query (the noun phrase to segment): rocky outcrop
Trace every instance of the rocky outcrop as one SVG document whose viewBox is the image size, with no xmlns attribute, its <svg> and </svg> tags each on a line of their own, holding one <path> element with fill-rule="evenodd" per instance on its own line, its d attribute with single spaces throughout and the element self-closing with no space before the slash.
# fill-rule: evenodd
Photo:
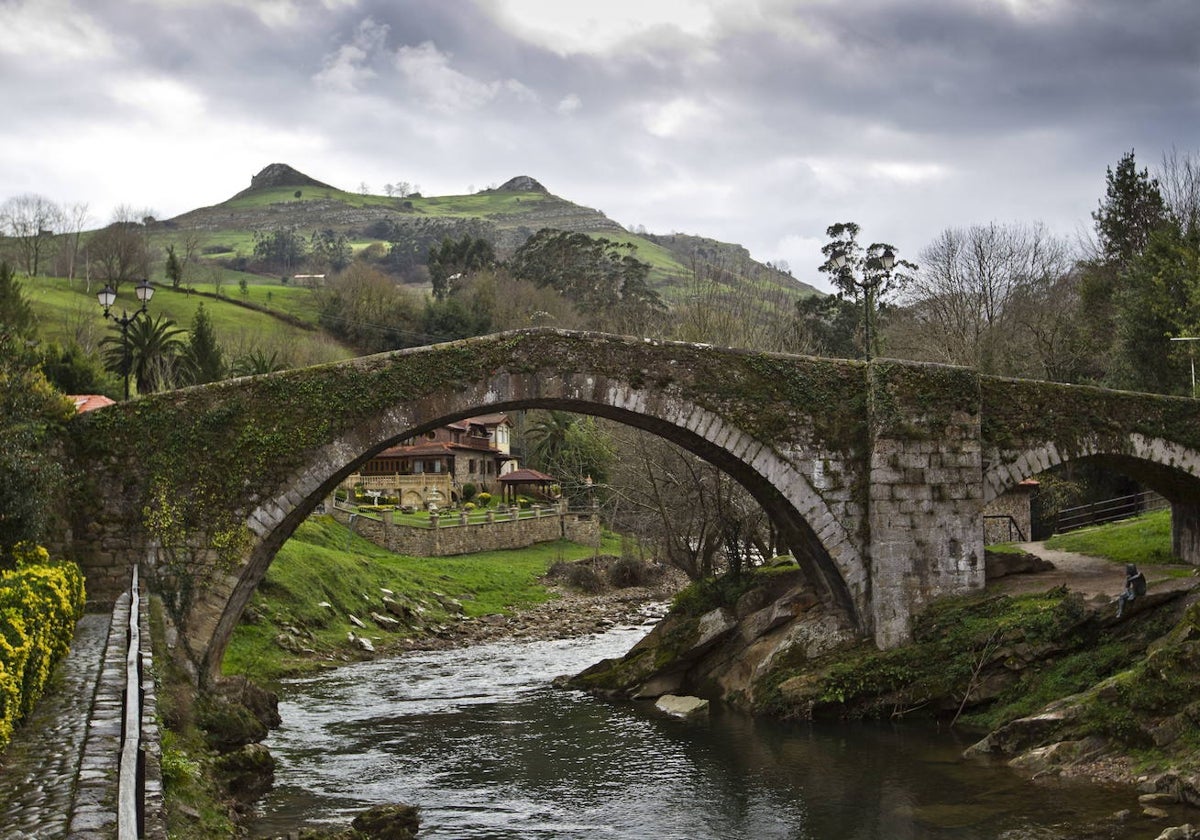
<svg viewBox="0 0 1200 840">
<path fill-rule="evenodd" d="M 548 194 L 548 190 L 534 178 L 526 175 L 521 175 L 512 178 L 494 190 L 494 192 L 536 192 Z"/>
<path fill-rule="evenodd" d="M 249 187 L 235 195 L 234 199 L 239 198 L 259 190 L 280 187 L 307 187 L 325 189 L 334 189 L 330 186 L 300 172 L 287 164 L 279 163 L 272 163 L 263 168 L 260 172 L 253 176 Z"/>
<path fill-rule="evenodd" d="M 799 570 L 782 569 L 754 576 L 751 586 L 731 605 L 716 605 L 691 615 L 677 610 L 666 617 L 623 658 L 602 661 L 564 682 L 566 686 L 634 699 L 652 699 L 668 694 L 688 693 L 721 700 L 743 708 L 751 707 L 762 679 L 771 672 L 772 665 L 782 658 L 794 662 L 820 655 L 859 638 L 848 620 L 813 596 Z"/>
</svg>

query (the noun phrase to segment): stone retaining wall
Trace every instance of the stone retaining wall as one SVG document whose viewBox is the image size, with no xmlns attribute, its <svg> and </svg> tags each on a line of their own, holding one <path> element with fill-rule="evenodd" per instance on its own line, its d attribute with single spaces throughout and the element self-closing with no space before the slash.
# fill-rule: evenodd
<svg viewBox="0 0 1200 840">
<path fill-rule="evenodd" d="M 597 515 L 590 513 L 568 513 L 547 510 L 537 517 L 513 519 L 497 514 L 495 521 L 462 525 L 457 522 L 457 513 L 441 518 L 454 524 L 440 524 L 437 528 L 414 527 L 395 524 L 387 514 L 382 521 L 355 515 L 352 530 L 358 535 L 392 552 L 413 556 L 447 556 L 487 551 L 523 548 L 539 543 L 565 539 L 584 544 L 596 544 L 600 537 L 600 523 Z M 343 524 L 349 525 L 352 514 L 349 510 L 333 507 L 333 517 Z"/>
</svg>

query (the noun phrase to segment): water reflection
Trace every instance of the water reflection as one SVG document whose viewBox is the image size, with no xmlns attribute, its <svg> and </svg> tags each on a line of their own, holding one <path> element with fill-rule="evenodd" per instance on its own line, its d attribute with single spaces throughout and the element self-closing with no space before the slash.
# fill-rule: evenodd
<svg viewBox="0 0 1200 840">
<path fill-rule="evenodd" d="M 626 650 L 644 631 L 631 628 L 581 640 L 492 645 L 357 665 L 289 684 L 281 708 L 285 726 L 268 741 L 280 764 L 275 791 L 265 801 L 258 834 L 279 833 L 302 822 L 342 825 L 372 803 L 403 801 L 422 806 L 422 838 L 655 838 L 689 840 L 793 838 L 1006 840 L 1078 837 L 1079 827 L 1135 803 L 1132 796 L 1091 787 L 1047 788 L 1030 785 L 1004 769 L 960 762 L 956 737 L 907 726 L 786 724 L 717 712 L 708 723 L 694 724 L 658 717 L 640 705 L 613 705 L 576 693 L 551 690 L 547 680 Z M 1124 840 L 1156 836 L 1116 827 L 1103 835 Z"/>
</svg>

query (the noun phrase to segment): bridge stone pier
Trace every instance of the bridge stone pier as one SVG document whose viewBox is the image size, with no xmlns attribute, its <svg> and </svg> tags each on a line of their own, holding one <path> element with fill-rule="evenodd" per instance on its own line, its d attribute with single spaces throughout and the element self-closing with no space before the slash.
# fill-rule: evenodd
<svg viewBox="0 0 1200 840">
<path fill-rule="evenodd" d="M 596 334 L 530 329 L 153 395 L 74 418 L 70 459 L 75 476 L 63 549 L 86 568 L 90 596 L 103 602 L 126 586 L 132 567 L 140 566 L 179 634 L 178 648 L 202 681 L 217 672 L 228 638 L 279 547 L 340 482 L 374 454 L 403 439 L 482 412 L 543 408 L 597 415 L 655 433 L 717 465 L 748 489 L 779 529 L 815 592 L 882 647 L 908 640 L 913 616 L 934 597 L 980 589 L 984 583 L 982 506 L 1033 474 L 1076 458 L 1103 458 L 1168 496 L 1177 509 L 1177 542 L 1190 562 L 1200 561 L 1200 418 L 1194 401 L 983 377 L 968 369 L 882 360 L 866 363 L 768 354 Z"/>
</svg>

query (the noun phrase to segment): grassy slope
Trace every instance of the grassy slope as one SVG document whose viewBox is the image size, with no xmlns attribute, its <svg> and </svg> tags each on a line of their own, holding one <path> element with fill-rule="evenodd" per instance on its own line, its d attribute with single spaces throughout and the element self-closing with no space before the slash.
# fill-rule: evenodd
<svg viewBox="0 0 1200 840">
<path fill-rule="evenodd" d="M 555 561 L 578 559 L 592 555 L 596 548 L 563 541 L 540 544 L 524 550 L 488 552 L 457 557 L 421 558 L 395 555 L 353 534 L 329 517 L 315 517 L 304 523 L 277 554 L 234 635 L 224 661 L 225 673 L 244 673 L 258 680 L 273 680 L 286 673 L 310 669 L 356 656 L 346 636 L 351 630 L 374 640 L 378 651 L 427 632 L 419 628 L 394 633 L 376 628 L 369 618 L 370 611 L 385 613 L 381 589 L 391 590 L 393 599 L 420 613 L 420 623 L 427 626 L 450 622 L 452 613 L 438 600 L 438 594 L 459 600 L 465 615 L 472 617 L 509 612 L 550 599 L 551 594 L 537 581 Z M 274 642 L 277 635 L 290 625 L 302 631 L 317 657 L 289 653 Z M 618 554 L 621 548 L 614 537 L 607 536 L 601 551 Z M 351 613 L 368 624 L 369 630 L 358 629 L 346 618 Z"/>
<path fill-rule="evenodd" d="M 1053 536 L 1046 542 L 1049 548 L 1107 558 L 1119 563 L 1168 563 L 1177 562 L 1171 552 L 1171 518 L 1169 510 L 1163 510 L 1105 525 L 1092 527 Z"/>
<path fill-rule="evenodd" d="M 149 314 L 169 318 L 185 329 L 189 328 L 202 301 L 211 319 L 219 342 L 230 347 L 253 345 L 270 348 L 288 348 L 295 364 L 309 364 L 351 357 L 353 353 L 340 347 L 322 332 L 306 330 L 272 316 L 234 303 L 175 291 L 160 286 L 150 304 Z M 71 282 L 61 278 L 37 278 L 22 281 L 22 287 L 38 319 L 38 334 L 44 340 L 68 343 L 81 331 L 88 331 L 95 337 L 106 333 L 112 322 L 105 323 L 95 296 L 99 284 L 93 283 L 90 293 L 82 281 Z M 286 286 L 248 285 L 250 301 L 316 324 L 316 307 L 311 290 Z M 135 310 L 138 306 L 130 287 L 121 290 L 115 313 Z M 227 298 L 242 298 L 234 271 L 222 291 Z M 197 290 L 213 290 L 210 284 L 196 283 Z"/>
</svg>

